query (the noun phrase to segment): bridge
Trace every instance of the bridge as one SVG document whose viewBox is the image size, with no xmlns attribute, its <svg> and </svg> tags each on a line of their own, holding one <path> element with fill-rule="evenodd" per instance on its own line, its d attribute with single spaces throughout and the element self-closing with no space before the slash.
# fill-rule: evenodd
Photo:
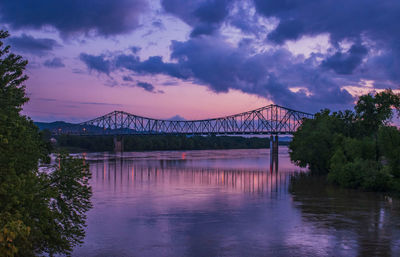
<svg viewBox="0 0 400 257">
<path fill-rule="evenodd" d="M 96 135 L 123 135 L 134 134 L 138 135 L 171 134 L 202 135 L 236 135 L 289 134 L 295 132 L 305 118 L 309 119 L 313 118 L 313 114 L 303 112 L 294 110 L 276 105 L 270 105 L 250 111 L 218 118 L 199 120 L 168 120 L 148 118 L 121 111 L 114 111 L 103 116 L 68 127 L 59 128 L 53 131 L 54 134 Z"/>
<path fill-rule="evenodd" d="M 114 135 L 114 144 L 116 151 L 123 151 L 123 144 L 122 135 L 154 135 L 158 134 L 211 135 L 270 135 L 271 163 L 273 158 L 277 159 L 278 145 L 278 134 L 291 134 L 295 132 L 301 124 L 304 119 L 312 119 L 315 115 L 308 113 L 302 112 L 276 105 L 270 105 L 253 110 L 241 113 L 218 118 L 199 120 L 168 120 L 148 118 L 121 111 L 114 111 L 103 116 L 84 122 L 67 127 L 58 128 L 52 131 L 55 135 L 65 134 L 78 135 Z M 117 136 L 121 136 L 119 140 Z"/>
<path fill-rule="evenodd" d="M 119 152 L 123 150 L 123 142 L 122 135 L 154 135 L 158 134 L 209 135 L 270 135 L 271 167 L 275 163 L 277 169 L 278 157 L 278 134 L 290 134 L 294 133 L 305 119 L 310 119 L 315 118 L 313 114 L 303 112 L 294 110 L 277 105 L 269 105 L 254 110 L 241 113 L 218 118 L 201 120 L 170 120 L 154 119 L 140 116 L 121 111 L 115 111 L 94 119 L 67 127 L 58 128 L 52 131 L 55 135 L 65 134 L 76 135 L 114 135 L 114 149 Z"/>
</svg>

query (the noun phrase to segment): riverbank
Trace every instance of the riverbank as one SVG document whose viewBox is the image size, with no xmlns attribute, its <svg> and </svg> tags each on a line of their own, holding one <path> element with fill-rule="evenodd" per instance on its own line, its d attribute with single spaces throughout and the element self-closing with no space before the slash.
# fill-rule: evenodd
<svg viewBox="0 0 400 257">
<path fill-rule="evenodd" d="M 193 136 L 157 135 L 149 135 L 145 136 L 135 135 L 127 135 L 123 137 L 124 151 L 149 151 L 172 150 L 201 150 L 224 149 L 262 149 L 269 148 L 270 144 L 269 138 L 265 137 L 252 137 L 230 136 Z M 113 136 L 86 136 L 64 135 L 55 137 L 56 141 L 54 145 L 55 151 L 65 150 L 69 152 L 94 152 L 113 151 L 114 147 Z M 290 139 L 286 137 L 279 143 L 282 145 L 287 145 Z"/>
</svg>

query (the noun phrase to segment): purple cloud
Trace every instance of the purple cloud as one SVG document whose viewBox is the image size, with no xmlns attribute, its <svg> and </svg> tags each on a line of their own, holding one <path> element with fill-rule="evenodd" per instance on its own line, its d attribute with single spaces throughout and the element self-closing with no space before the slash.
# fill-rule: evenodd
<svg viewBox="0 0 400 257">
<path fill-rule="evenodd" d="M 60 68 L 65 67 L 65 65 L 62 61 L 61 58 L 55 57 L 55 58 L 47 60 L 43 63 L 44 65 L 45 66 L 49 68 Z"/>
<path fill-rule="evenodd" d="M 12 47 L 19 51 L 35 55 L 39 55 L 40 56 L 45 55 L 52 51 L 55 47 L 60 46 L 56 40 L 48 38 L 36 38 L 32 36 L 25 34 L 20 35 L 22 36 L 17 36 L 8 38 L 7 41 Z"/>
<path fill-rule="evenodd" d="M 107 36 L 121 34 L 129 32 L 135 29 L 139 26 L 139 17 L 147 8 L 147 1 L 143 0 L 115 0 L 111 1 L 97 0 L 59 0 L 55 1 L 51 0 L 42 0 L 38 1 L 24 0 L 4 0 L 0 2 L 0 20 L 4 23 L 8 24 L 13 28 L 18 29 L 27 28 L 40 29 L 46 26 L 51 26 L 57 29 L 63 35 L 68 36 L 75 33 L 82 33 L 86 34 L 93 32 L 99 35 Z"/>
</svg>

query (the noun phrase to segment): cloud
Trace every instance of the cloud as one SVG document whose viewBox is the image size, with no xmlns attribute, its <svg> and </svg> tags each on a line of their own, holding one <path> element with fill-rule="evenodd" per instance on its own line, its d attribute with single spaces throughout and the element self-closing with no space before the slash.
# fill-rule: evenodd
<svg viewBox="0 0 400 257">
<path fill-rule="evenodd" d="M 168 63 L 164 62 L 162 56 L 150 56 L 147 60 L 141 61 L 139 57 L 135 55 L 131 55 L 123 54 L 118 55 L 108 58 L 104 55 L 92 55 L 84 53 L 80 53 L 79 59 L 85 63 L 89 70 L 94 70 L 100 73 L 103 73 L 109 75 L 111 71 L 114 71 L 118 69 L 123 69 L 135 72 L 139 74 L 163 74 L 178 78 L 184 79 L 188 78 L 188 74 L 185 73 L 178 64 L 174 63 Z"/>
<path fill-rule="evenodd" d="M 307 59 L 303 57 L 294 56 L 291 52 L 283 48 L 274 49 L 254 54 L 253 49 L 236 47 L 227 42 L 222 38 L 211 36 L 196 37 L 184 42 L 173 41 L 171 45 L 171 62 L 164 62 L 161 56 L 152 56 L 142 61 L 138 56 L 118 54 L 106 60 L 101 56 L 93 56 L 94 61 L 98 59 L 100 63 L 106 63 L 108 68 L 101 71 L 107 74 L 111 71 L 127 71 L 142 75 L 156 75 L 161 74 L 183 80 L 190 80 L 197 84 L 204 85 L 216 92 L 226 92 L 233 89 L 271 99 L 278 104 L 307 111 L 317 111 L 321 108 L 328 106 L 334 108 L 347 106 L 353 103 L 353 97 L 345 90 L 340 88 L 340 82 L 335 79 L 321 64 L 314 55 Z M 137 84 L 149 92 L 155 90 L 151 86 Z M 123 80 L 128 81 L 132 79 L 125 76 Z M 295 91 L 291 88 L 301 88 Z M 356 52 L 351 49 L 351 53 Z M 99 71 L 103 70 L 95 68 Z"/>
<path fill-rule="evenodd" d="M 155 93 L 164 93 L 164 91 L 160 90 L 156 90 L 154 86 L 151 83 L 139 81 L 136 81 L 136 83 L 130 83 L 122 84 L 123 86 L 138 87 L 143 89 L 148 92 Z M 128 76 L 123 76 L 123 81 L 129 82 L 133 82 L 134 81 L 132 77 Z"/>
<path fill-rule="evenodd" d="M 81 61 L 85 63 L 89 70 L 94 70 L 100 73 L 104 73 L 108 75 L 111 72 L 112 68 L 111 64 L 112 65 L 110 61 L 105 59 L 106 58 L 102 55 L 98 56 L 90 55 L 85 53 L 81 53 L 79 57 Z"/>
<path fill-rule="evenodd" d="M 162 20 L 158 19 L 156 21 L 155 19 L 152 23 L 152 27 L 153 26 L 161 30 L 164 30 L 165 28 L 164 24 L 163 24 Z"/>
<path fill-rule="evenodd" d="M 179 84 L 179 82 L 175 81 L 166 81 L 161 84 L 164 86 L 178 86 Z"/>
<path fill-rule="evenodd" d="M 236 1 L 233 10 L 227 18 L 227 22 L 232 26 L 239 29 L 243 33 L 247 35 L 254 35 L 257 37 L 267 34 L 269 30 L 267 28 L 260 20 L 260 16 L 254 11 L 254 7 L 252 2 L 246 1 Z"/>
<path fill-rule="evenodd" d="M 126 55 L 122 54 L 115 57 L 115 64 L 116 68 L 126 69 L 132 71 L 136 72 L 140 74 L 163 74 L 168 75 L 174 77 L 185 79 L 187 76 L 176 63 L 164 63 L 162 56 L 152 56 L 148 58 L 148 59 L 144 61 L 140 61 L 139 57 L 131 55 Z"/>
<path fill-rule="evenodd" d="M 400 34 L 397 26 L 400 22 L 400 2 L 396 0 L 377 1 L 373 0 L 356 0 L 352 1 L 342 0 L 333 1 L 325 0 L 312 1 L 306 0 L 253 0 L 257 15 L 278 20 L 278 24 L 267 36 L 268 43 L 272 43 L 278 46 L 284 44 L 289 40 L 296 41 L 305 36 L 312 37 L 323 34 L 328 35 L 335 52 L 332 56 L 323 56 L 327 59 L 323 63 L 324 68 L 335 71 L 337 75 L 353 75 L 374 80 L 381 80 L 378 84 L 399 87 L 396 83 L 400 82 L 400 75 L 394 71 L 400 67 L 400 48 L 398 42 L 400 42 Z M 237 25 L 245 32 L 251 32 L 252 26 L 246 26 L 245 17 Z M 343 43 L 353 45 L 349 51 L 344 52 L 341 46 Z M 395 81 L 387 83 L 388 78 Z"/>
<path fill-rule="evenodd" d="M 123 81 L 130 82 L 134 81 L 132 80 L 134 79 L 130 76 L 124 76 L 122 77 Z"/>
<path fill-rule="evenodd" d="M 330 34 L 332 42 L 338 42 L 344 39 L 358 39 L 362 35 L 380 40 L 392 39 L 399 36 L 398 30 L 396 24 L 400 23 L 400 2 L 396 0 L 379 1 L 371 0 L 357 0 L 353 1 L 341 0 L 334 1 L 322 0 L 318 1 L 300 0 L 254 0 L 257 12 L 266 17 L 274 17 L 278 19 L 280 23 L 268 38 L 276 43 L 281 44 L 287 40 L 293 40 L 305 35 L 311 36 L 326 33 Z"/>
<path fill-rule="evenodd" d="M 26 34 L 22 34 L 21 36 L 11 37 L 7 39 L 7 43 L 8 43 L 14 48 L 19 51 L 24 52 L 31 54 L 40 56 L 48 54 L 50 52 L 56 47 L 60 46 L 57 41 L 52 39 L 46 38 L 35 38 L 31 36 Z"/>
<path fill-rule="evenodd" d="M 361 81 L 366 79 L 374 81 L 374 85 L 379 88 L 388 87 L 399 88 L 400 78 L 400 34 L 397 26 L 400 22 L 400 2 L 395 0 L 379 1 L 371 0 L 339 1 L 320 0 L 316 1 L 302 0 L 264 0 L 242 1 L 222 1 L 217 4 L 213 1 L 196 1 L 162 0 L 162 6 L 167 12 L 176 16 L 192 27 L 191 39 L 185 42 L 172 42 L 171 48 L 172 52 L 171 57 L 181 73 L 186 75 L 180 79 L 192 79 L 196 83 L 206 85 L 216 92 L 228 92 L 231 88 L 270 98 L 275 101 L 290 106 L 295 100 L 309 110 L 326 104 L 334 108 L 351 104 L 354 100 L 342 86 L 351 85 L 359 85 Z M 283 45 L 289 40 L 296 41 L 306 37 L 312 37 L 324 34 L 329 36 L 331 46 L 327 54 L 315 49 L 310 53 L 310 57 L 296 56 L 286 50 Z M 240 29 L 242 33 L 237 48 L 220 40 L 224 23 Z M 256 36 L 244 42 L 244 34 Z M 256 41 L 259 37 L 266 38 L 262 45 Z"/>
<path fill-rule="evenodd" d="M 56 58 L 46 60 L 43 64 L 44 64 L 44 66 L 51 68 L 60 68 L 65 67 L 65 64 L 62 62 L 61 58 L 60 58 L 54 57 Z"/>
<path fill-rule="evenodd" d="M 75 102 L 81 105 L 92 105 L 107 106 L 115 106 L 120 107 L 124 105 L 120 104 L 108 103 L 102 102 Z"/>
<path fill-rule="evenodd" d="M 161 3 L 165 11 L 180 18 L 183 21 L 194 28 L 191 34 L 192 38 L 193 37 L 206 34 L 207 35 L 212 34 L 219 26 L 225 19 L 228 16 L 232 1 L 230 0 L 208 0 L 204 1 L 198 0 L 191 1 L 183 0 L 162 0 Z"/>
<path fill-rule="evenodd" d="M 103 102 L 95 102 L 75 101 L 67 100 L 52 98 L 43 98 L 41 97 L 35 98 L 36 97 L 32 98 L 36 101 L 50 102 L 54 102 L 61 103 L 64 105 L 67 104 L 70 106 L 74 106 L 74 108 L 78 108 L 80 104 L 81 105 L 88 105 L 107 106 L 115 106 L 120 107 L 124 105 L 120 104 L 116 104 Z"/>
<path fill-rule="evenodd" d="M 280 22 L 276 29 L 269 34 L 268 35 L 268 39 L 273 41 L 276 43 L 281 44 L 285 42 L 287 40 L 296 40 L 300 38 L 302 36 L 303 32 L 303 25 L 297 21 L 293 19 L 294 20 L 285 20 Z"/>
<path fill-rule="evenodd" d="M 247 93 L 254 94 L 271 99 L 276 103 L 289 107 L 313 111 L 317 110 L 326 104 L 332 107 L 339 105 L 343 106 L 351 104 L 353 99 L 347 91 L 342 89 L 336 81 L 322 71 L 314 57 L 307 59 L 297 57 L 284 48 L 274 49 L 256 54 L 252 54 L 252 51 L 233 46 L 223 40 L 212 37 L 202 37 L 183 42 L 173 42 L 171 47 L 172 51 L 171 57 L 175 59 L 183 69 L 190 71 L 191 76 L 196 82 L 209 86 L 214 92 L 228 92 L 231 88 Z M 295 92 L 290 89 L 296 85 L 305 89 Z"/>
<path fill-rule="evenodd" d="M 324 60 L 322 63 L 322 66 L 333 70 L 339 74 L 352 74 L 355 68 L 359 66 L 364 58 L 368 52 L 367 48 L 361 45 L 354 44 L 346 53 L 338 52 Z"/>
<path fill-rule="evenodd" d="M 133 54 L 137 54 L 141 49 L 142 48 L 137 46 L 134 46 L 130 47 L 130 49 Z"/>
<path fill-rule="evenodd" d="M 146 82 L 138 81 L 135 82 L 134 78 L 128 75 L 123 75 L 122 78 L 123 81 L 129 83 L 123 83 L 119 85 L 131 87 L 138 87 L 143 89 L 148 92 L 155 93 L 164 93 L 164 91 L 160 90 L 156 90 L 154 86 L 150 83 Z M 117 81 L 113 80 L 109 80 L 106 84 L 107 85 L 113 87 L 118 85 L 119 83 Z"/>
<path fill-rule="evenodd" d="M 149 92 L 156 92 L 153 90 L 155 90 L 154 86 L 152 84 L 145 82 L 139 82 L 141 81 L 137 82 L 136 86 L 137 86 L 144 89 L 145 90 Z"/>
<path fill-rule="evenodd" d="M 186 80 L 196 84 L 206 86 L 214 92 L 228 92 L 233 89 L 267 98 L 278 104 L 307 111 L 317 111 L 321 108 L 327 107 L 335 109 L 348 107 L 354 103 L 354 99 L 344 86 L 358 86 L 364 80 L 371 80 L 376 88 L 390 87 L 398 89 L 400 81 L 400 34 L 396 25 L 400 23 L 400 2 L 392 0 L 383 1 L 367 0 L 348 1 L 344 0 L 333 1 L 285 0 L 222 1 L 207 0 L 202 1 L 162 0 L 161 5 L 166 12 L 179 18 L 193 28 L 187 42 L 171 41 L 169 60 L 160 56 L 151 56 L 146 59 L 139 58 L 134 51 L 130 54 L 115 53 L 110 56 L 93 56 L 106 63 L 107 69 L 97 70 L 106 74 L 116 71 L 149 76 L 162 74 L 178 80 Z M 312 49 L 305 55 L 297 55 L 287 50 L 287 41 L 297 41 L 299 49 L 303 47 L 300 39 L 312 38 L 323 34 L 329 36 L 329 44 L 324 51 L 319 48 Z M 228 27 L 233 26 L 240 29 L 240 33 Z"/>
<path fill-rule="evenodd" d="M 68 36 L 72 34 L 79 33 L 87 34 L 93 32 L 99 35 L 107 36 L 121 34 L 129 32 L 135 29 L 139 26 L 139 21 L 140 15 L 146 11 L 148 3 L 144 0 L 115 0 L 111 1 L 87 0 L 83 1 L 79 0 L 42 0 L 38 1 L 24 0 L 4 0 L 0 2 L 0 18 L 1 22 L 8 24 L 15 29 L 29 28 L 40 29 L 46 26 L 50 26 L 55 28 L 63 35 Z"/>
</svg>

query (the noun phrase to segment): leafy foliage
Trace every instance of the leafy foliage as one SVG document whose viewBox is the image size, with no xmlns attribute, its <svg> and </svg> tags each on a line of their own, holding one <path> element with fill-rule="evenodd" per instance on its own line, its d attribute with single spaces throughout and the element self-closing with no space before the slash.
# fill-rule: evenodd
<svg viewBox="0 0 400 257">
<path fill-rule="evenodd" d="M 328 173 L 328 180 L 344 187 L 355 188 L 376 191 L 400 190 L 400 136 L 400 131 L 395 127 L 388 126 L 396 110 L 399 114 L 400 106 L 400 96 L 389 89 L 374 95 L 368 94 L 360 97 L 353 112 L 349 110 L 331 114 L 327 109 L 316 114 L 314 120 L 305 120 L 296 133 L 289 147 L 291 160 L 303 167 L 309 166 L 313 173 Z"/>
<path fill-rule="evenodd" d="M 335 144 L 334 139 L 336 134 L 341 133 L 339 134 L 349 135 L 353 134 L 352 127 L 350 126 L 355 116 L 350 112 L 346 111 L 346 112 L 333 113 L 331 114 L 329 110 L 325 109 L 315 115 L 315 119 L 305 120 L 299 129 L 295 133 L 292 141 L 290 144 L 290 157 L 299 166 L 304 167 L 309 166 L 314 172 L 325 173 L 329 171 L 329 161 L 332 155 Z"/>
<path fill-rule="evenodd" d="M 59 156 L 59 167 L 54 167 L 47 172 L 39 168 L 39 164 L 48 160 L 49 145 L 41 139 L 45 136 L 40 134 L 38 129 L 28 117 L 20 115 L 23 104 L 28 101 L 23 83 L 27 80 L 27 76 L 23 74 L 27 61 L 18 56 L 10 53 L 10 46 L 3 47 L 2 39 L 8 36 L 8 32 L 0 31 L 0 256 L 33 256 L 45 253 L 52 255 L 56 253 L 69 253 L 75 245 L 80 243 L 84 235 L 85 213 L 91 206 L 90 202 L 91 190 L 87 183 L 90 176 L 87 166 L 83 164 L 81 160 L 62 155 Z"/>
</svg>

